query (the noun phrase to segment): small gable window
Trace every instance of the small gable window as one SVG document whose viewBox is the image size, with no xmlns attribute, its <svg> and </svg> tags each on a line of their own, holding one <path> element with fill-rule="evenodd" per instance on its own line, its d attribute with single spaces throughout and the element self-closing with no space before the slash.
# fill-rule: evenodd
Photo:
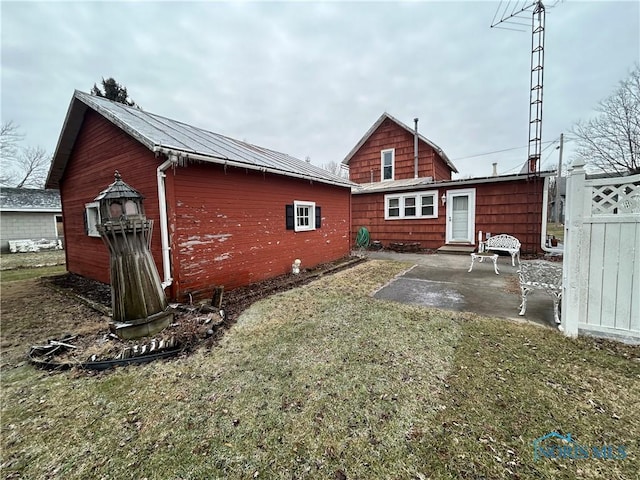
<svg viewBox="0 0 640 480">
<path fill-rule="evenodd" d="M 394 176 L 394 170 L 395 150 L 393 149 L 381 150 L 381 181 L 389 180 L 393 180 Z"/>
<path fill-rule="evenodd" d="M 85 232 L 88 236 L 95 237 L 101 237 L 96 226 L 101 223 L 99 209 L 99 202 L 93 202 L 91 203 L 85 204 Z"/>
</svg>

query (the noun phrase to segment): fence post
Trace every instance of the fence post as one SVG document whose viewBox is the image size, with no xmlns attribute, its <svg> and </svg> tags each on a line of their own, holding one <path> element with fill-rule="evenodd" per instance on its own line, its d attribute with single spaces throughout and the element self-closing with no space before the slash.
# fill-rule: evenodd
<svg viewBox="0 0 640 480">
<path fill-rule="evenodd" d="M 578 336 L 578 325 L 585 312 L 580 275 L 581 257 L 589 252 L 583 252 L 584 230 L 583 220 L 586 206 L 590 207 L 590 203 L 586 205 L 585 185 L 586 175 L 584 167 L 585 163 L 582 159 L 578 158 L 573 163 L 569 171 L 567 179 L 567 195 L 565 213 L 565 237 L 563 271 L 562 318 L 562 328 L 567 336 L 574 337 Z"/>
</svg>

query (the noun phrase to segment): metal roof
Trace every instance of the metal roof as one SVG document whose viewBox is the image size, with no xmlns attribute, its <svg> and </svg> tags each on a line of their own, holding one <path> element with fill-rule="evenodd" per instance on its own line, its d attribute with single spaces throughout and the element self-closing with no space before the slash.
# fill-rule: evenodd
<svg viewBox="0 0 640 480">
<path fill-rule="evenodd" d="M 62 212 L 59 190 L 51 190 L 20 188 L 3 188 L 0 189 L 0 211 L 30 211 L 53 212 Z"/>
<path fill-rule="evenodd" d="M 386 112 L 384 112 L 349 153 L 342 162 L 343 164 L 348 165 L 351 159 L 362 146 L 386 119 L 390 120 L 413 135 L 415 134 L 415 131 L 402 122 Z M 436 144 L 419 133 L 418 134 L 418 138 L 436 151 L 453 172 L 458 173 L 458 171 L 443 150 Z"/>
<path fill-rule="evenodd" d="M 495 183 L 518 180 L 526 180 L 532 177 L 527 174 L 511 174 L 507 175 L 469 178 L 464 179 L 433 181 L 428 177 L 413 179 L 390 181 L 386 181 L 361 184 L 352 187 L 352 194 L 369 194 L 371 193 L 413 191 L 419 188 L 435 188 L 488 183 Z M 543 178 L 555 175 L 554 171 L 539 172 L 539 176 Z"/>
<path fill-rule="evenodd" d="M 172 153 L 184 158 L 195 157 L 199 160 L 219 163 L 232 162 L 237 165 L 284 175 L 347 187 L 353 186 L 351 182 L 312 164 L 286 154 L 244 142 L 177 121 L 76 90 L 71 101 L 58 143 L 46 186 L 57 186 L 70 155 L 87 108 L 92 109 L 123 130 L 154 152 Z"/>
</svg>

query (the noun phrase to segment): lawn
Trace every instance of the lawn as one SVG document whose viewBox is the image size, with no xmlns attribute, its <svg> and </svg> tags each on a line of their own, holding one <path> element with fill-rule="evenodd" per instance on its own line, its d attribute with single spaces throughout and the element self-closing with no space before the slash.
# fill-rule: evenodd
<svg viewBox="0 0 640 480">
<path fill-rule="evenodd" d="M 295 289 L 269 297 L 248 308 L 218 346 L 175 360 L 119 369 L 101 374 L 44 372 L 20 362 L 14 345 L 2 363 L 2 474 L 7 478 L 133 478 L 162 479 L 265 478 L 270 479 L 479 478 L 637 478 L 640 443 L 640 375 L 639 348 L 588 339 L 571 340 L 552 330 L 531 325 L 375 300 L 369 294 L 409 266 L 399 262 L 370 261 Z M 553 430 L 571 434 L 580 445 L 624 445 L 626 460 L 533 460 L 533 440 Z M 23 350 L 39 335 L 37 322 L 31 314 L 22 334 Z M 7 306 L 3 296 L 2 343 L 8 342 L 5 321 L 27 321 Z M 46 314 L 47 305 L 71 300 L 51 291 L 48 302 L 40 302 L 41 322 L 56 322 Z M 39 293 L 36 279 L 8 284 Z M 62 332 L 85 311 L 78 312 L 58 325 Z"/>
<path fill-rule="evenodd" d="M 558 241 L 563 242 L 564 240 L 564 226 L 560 224 L 556 224 L 555 222 L 549 222 L 551 223 L 547 223 L 547 235 L 551 235 L 555 237 Z"/>
<path fill-rule="evenodd" d="M 63 266 L 65 263 L 65 252 L 62 250 L 52 250 L 50 251 L 31 252 L 21 253 L 2 253 L 0 256 L 0 271 L 20 269 L 40 268 L 46 266 Z"/>
</svg>

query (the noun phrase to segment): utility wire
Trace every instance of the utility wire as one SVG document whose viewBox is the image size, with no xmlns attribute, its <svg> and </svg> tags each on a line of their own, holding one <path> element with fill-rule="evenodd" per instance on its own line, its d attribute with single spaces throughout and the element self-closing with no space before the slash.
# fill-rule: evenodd
<svg viewBox="0 0 640 480">
<path fill-rule="evenodd" d="M 506 170 L 499 172 L 499 174 L 506 174 L 518 169 L 522 168 L 522 166 L 524 162 L 520 161 L 512 167 Z M 543 142 L 542 143 L 548 145 L 543 149 L 542 149 L 541 153 L 543 152 L 552 146 L 557 143 L 559 143 L 559 138 L 556 139 L 551 141 Z M 549 156 L 556 150 L 551 150 L 545 159 L 545 161 L 549 158 Z M 527 148 L 525 147 L 517 147 L 520 148 Z M 542 165 L 543 162 L 541 162 L 541 167 Z"/>
<path fill-rule="evenodd" d="M 454 161 L 472 158 L 483 156 L 510 151 L 529 147 L 526 144 L 525 146 L 508 148 L 506 149 L 494 151 L 463 157 L 459 157 L 451 160 Z M 553 143 L 553 141 L 549 141 L 545 142 L 542 142 L 542 144 L 546 144 Z"/>
</svg>

